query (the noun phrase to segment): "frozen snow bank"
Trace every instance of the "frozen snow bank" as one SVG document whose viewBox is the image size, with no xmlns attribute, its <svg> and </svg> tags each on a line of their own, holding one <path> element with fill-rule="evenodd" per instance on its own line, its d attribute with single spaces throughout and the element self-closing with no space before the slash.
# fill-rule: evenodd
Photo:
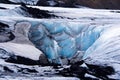
<svg viewBox="0 0 120 80">
<path fill-rule="evenodd" d="M 13 42 L 8 42 L 6 43 L 0 43 L 0 48 L 1 48 L 9 52 L 9 53 L 13 53 L 13 54 L 26 57 L 34 60 L 39 60 L 39 58 L 42 53 L 41 51 L 37 49 L 33 46 L 25 44 L 11 43 Z"/>
</svg>

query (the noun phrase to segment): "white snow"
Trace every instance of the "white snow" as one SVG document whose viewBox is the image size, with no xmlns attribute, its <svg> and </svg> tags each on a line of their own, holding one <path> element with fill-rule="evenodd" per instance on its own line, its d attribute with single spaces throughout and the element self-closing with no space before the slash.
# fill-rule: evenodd
<svg viewBox="0 0 120 80">
<path fill-rule="evenodd" d="M 0 7 L 2 7 L 10 9 L 14 9 L 15 7 L 19 7 L 21 5 L 17 5 L 5 4 L 0 3 Z"/>
<path fill-rule="evenodd" d="M 115 22 L 116 19 L 116 22 L 119 18 L 120 20 L 120 13 L 115 13 L 118 11 L 120 11 L 120 10 L 108 10 L 100 9 L 96 9 L 84 8 L 86 9 L 80 8 L 67 8 L 53 7 L 49 7 L 35 6 L 28 6 L 30 7 L 37 8 L 43 10 L 47 10 L 53 12 L 50 14 L 53 14 L 67 18 L 68 17 L 69 18 L 73 18 L 74 20 L 74 18 L 80 21 L 82 21 L 86 20 L 86 21 L 90 19 L 98 19 L 98 22 L 100 19 L 100 23 L 103 19 L 104 20 L 107 22 L 108 20 L 108 22 L 112 20 L 113 21 Z M 5 4 L 0 4 L 1 7 L 10 8 L 10 9 L 15 9 L 15 7 L 19 7 L 21 5 L 11 5 L 7 4 L 3 5 Z M 16 13 L 19 14 L 14 16 L 14 17 L 18 17 L 20 16 L 17 16 L 21 14 Z M 9 16 L 9 11 L 8 14 Z M 13 11 L 15 10 L 11 10 Z M 5 13 L 7 13 L 6 11 Z M 60 18 L 59 20 L 61 20 Z M 75 19 L 74 21 L 76 21 Z"/>
<path fill-rule="evenodd" d="M 6 78 L 0 78 L 0 80 L 80 80 L 77 78 L 72 78 L 60 77 L 31 77 L 33 78 L 23 77 L 12 78 L 9 76 L 4 77 Z"/>
<path fill-rule="evenodd" d="M 0 48 L 5 49 L 7 51 L 16 55 L 22 56 L 35 60 L 39 60 L 39 58 L 42 53 L 42 52 L 33 46 L 25 44 L 20 44 L 9 42 L 5 43 L 0 43 Z"/>
<path fill-rule="evenodd" d="M 99 65 L 105 64 L 110 65 L 114 67 L 116 71 L 116 74 L 112 77 L 117 76 L 114 78 L 119 79 L 120 79 L 119 75 L 120 73 L 120 68 L 117 66 L 120 66 L 120 23 L 119 25 L 120 19 L 120 13 L 116 13 L 116 11 L 120 11 L 120 10 L 103 10 L 91 9 L 83 8 L 85 9 L 79 8 L 81 9 L 71 8 L 63 8 L 53 7 L 55 8 L 49 7 L 44 7 L 32 6 L 30 7 L 37 8 L 44 10 L 47 10 L 53 12 L 50 14 L 54 14 L 62 17 L 65 19 L 60 18 L 44 19 L 36 19 L 25 17 L 14 11 L 15 7 L 19 7 L 19 5 L 14 5 L 16 6 L 10 5 L 8 5 L 0 4 L 1 7 L 5 7 L 11 9 L 9 10 L 0 10 L 0 21 L 8 22 L 11 21 L 17 22 L 18 21 L 27 21 L 31 23 L 31 24 L 37 21 L 38 22 L 42 23 L 45 22 L 53 22 L 70 23 L 68 24 L 72 23 L 70 27 L 76 26 L 79 24 L 87 24 L 91 25 L 95 24 L 97 26 L 91 30 L 91 28 L 89 29 L 84 29 L 88 31 L 88 33 L 84 31 L 81 35 L 82 35 L 83 43 L 80 44 L 86 43 L 89 41 L 84 42 L 84 40 L 90 40 L 93 38 L 88 39 L 87 37 L 90 34 L 96 30 L 97 32 L 101 32 L 100 35 L 101 36 L 97 39 L 96 40 L 93 45 L 92 45 L 85 51 L 85 55 L 84 58 L 88 63 L 101 64 Z M 0 48 L 2 48 L 17 55 L 23 56 L 36 60 L 38 60 L 40 55 L 42 52 L 37 49 L 30 44 L 23 44 L 11 42 L 6 42 L 8 43 L 0 43 Z M 47 80 L 60 79 L 55 77 L 56 78 L 41 78 L 44 80 L 44 79 Z M 71 30 L 75 30 L 79 30 L 76 28 L 75 28 Z M 61 80 L 65 80 L 62 77 Z M 87 36 L 83 36 L 86 35 L 88 35 Z M 66 19 L 69 18 L 71 19 Z M 67 26 L 69 25 L 64 25 Z M 90 57 L 90 61 L 89 59 Z M 23 35 L 22 36 L 23 38 Z M 66 77 L 65 79 L 66 80 Z"/>
</svg>

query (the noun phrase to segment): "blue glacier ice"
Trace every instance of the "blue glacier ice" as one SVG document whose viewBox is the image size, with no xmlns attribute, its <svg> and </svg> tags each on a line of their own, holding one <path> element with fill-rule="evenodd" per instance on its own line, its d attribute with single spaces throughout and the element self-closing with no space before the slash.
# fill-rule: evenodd
<svg viewBox="0 0 120 80">
<path fill-rule="evenodd" d="M 32 6 L 28 6 L 35 8 L 43 10 L 47 10 L 51 12 L 51 14 L 56 15 L 59 17 L 48 19 L 41 19 L 31 18 L 31 15 L 28 14 L 22 10 L 21 9 L 18 5 L 14 5 L 0 4 L 1 8 L 8 8 L 6 9 L 0 9 L 0 22 L 2 22 L 9 25 L 10 26 L 10 30 L 14 30 L 11 32 L 15 34 L 15 39 L 9 42 L 3 43 L 0 44 L 1 48 L 6 50 L 7 51 L 17 55 L 26 57 L 35 60 L 40 60 L 41 62 L 45 59 L 42 60 L 40 56 L 41 56 L 42 52 L 46 55 L 49 61 L 52 62 L 61 64 L 65 64 L 69 61 L 66 60 L 68 60 L 72 63 L 73 63 L 80 60 L 84 60 L 87 64 L 110 66 L 114 68 L 115 70 L 115 74 L 108 76 L 111 78 L 118 80 L 120 79 L 120 67 L 119 69 L 120 63 L 120 22 L 119 24 L 120 19 L 120 15 L 118 10 L 106 10 L 86 9 L 78 9 L 58 8 Z M 17 68 L 19 72 L 19 70 L 22 65 L 19 66 L 16 64 L 11 65 L 11 63 L 9 64 L 0 60 L 1 69 L 2 71 L 2 67 L 6 66 L 17 73 Z M 34 67 L 40 74 L 42 69 L 38 69 L 37 66 Z M 1 34 L 0 38 L 1 36 L 4 40 L 3 36 L 9 38 L 9 34 L 5 36 Z M 17 1 L 15 0 L 9 0 L 12 1 Z M 24 64 L 25 67 L 22 68 L 27 68 Z M 22 2 L 24 1 L 26 0 L 22 0 Z M 16 0 L 19 1 L 21 0 Z M 31 0 L 34 1 L 36 0 Z"/>
<path fill-rule="evenodd" d="M 32 47 L 33 45 L 45 54 L 50 62 L 55 63 L 62 64 L 60 65 L 66 64 L 68 63 L 68 59 L 71 63 L 73 63 L 80 60 L 84 60 L 86 62 L 84 63 L 89 63 L 95 65 L 95 64 L 99 65 L 112 66 L 115 70 L 115 74 L 110 76 L 111 78 L 116 79 L 120 79 L 120 68 L 117 66 L 120 66 L 120 24 L 112 23 L 113 24 L 97 23 L 84 23 L 69 21 L 68 22 L 64 21 L 55 21 L 51 20 L 50 22 L 49 20 L 43 21 L 45 20 L 36 21 L 30 20 L 32 21 L 23 20 L 19 20 L 15 22 L 15 27 L 18 31 L 17 32 L 25 35 L 25 37 L 29 38 L 29 39 L 32 43 L 31 42 Z M 21 47 L 24 46 L 22 51 L 22 54 L 24 50 L 31 53 L 33 56 L 30 55 L 30 54 L 25 57 L 29 56 L 30 58 L 34 57 L 34 59 L 39 59 L 42 61 L 37 55 L 35 56 L 36 51 L 32 52 L 30 52 L 33 49 L 25 46 L 20 42 Z M 13 48 L 9 46 L 5 47 L 9 49 L 14 50 L 21 53 L 20 49 L 21 50 L 19 46 L 15 46 L 15 48 Z M 18 38 L 23 39 L 22 42 L 24 39 L 24 38 L 19 36 L 18 37 Z M 16 37 L 19 35 L 15 33 Z M 7 43 L 6 43 L 12 46 L 14 45 Z M 19 47 L 17 51 L 16 48 L 16 47 Z M 27 29 L 27 24 L 29 25 Z M 21 55 L 25 56 L 25 54 L 23 54 Z M 6 46 L 5 44 L 2 45 Z M 25 30 L 26 32 L 23 31 Z M 26 29 L 25 27 L 26 25 Z"/>
<path fill-rule="evenodd" d="M 57 63 L 61 63 L 61 59 L 68 58 L 66 59 L 71 60 L 77 53 L 82 54 L 82 53 L 79 53 L 79 51 L 82 51 L 83 55 L 81 59 L 86 59 L 92 52 L 98 45 L 97 46 L 98 42 L 96 45 L 94 45 L 104 33 L 107 30 L 111 27 L 112 27 L 111 25 L 93 24 L 87 23 L 83 23 L 75 22 L 77 23 L 72 22 L 68 22 L 50 21 L 42 21 L 40 22 L 32 22 L 33 25 L 31 27 L 29 31 L 29 38 L 37 48 L 44 52 L 47 57 L 48 57 L 49 61 Z M 100 43 L 102 43 L 101 41 Z"/>
</svg>

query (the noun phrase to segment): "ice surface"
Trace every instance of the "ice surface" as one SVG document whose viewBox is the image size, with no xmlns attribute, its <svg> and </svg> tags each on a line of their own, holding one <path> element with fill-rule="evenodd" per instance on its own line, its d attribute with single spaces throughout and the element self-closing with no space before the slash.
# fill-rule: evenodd
<svg viewBox="0 0 120 80">
<path fill-rule="evenodd" d="M 117 10 L 106 10 L 86 9 L 79 9 L 71 8 L 73 9 L 65 8 L 58 8 L 44 7 L 32 6 L 32 7 L 50 11 L 54 14 L 61 17 L 56 18 L 46 19 L 38 19 L 26 17 L 18 12 L 17 13 L 17 8 L 14 7 L 16 6 L 12 6 L 9 10 L 0 10 L 0 21 L 3 22 L 14 25 L 17 24 L 18 29 L 17 27 L 19 33 L 16 33 L 18 38 L 23 38 L 25 42 L 19 39 L 17 39 L 12 42 L 4 43 L 0 43 L 0 46 L 8 51 L 16 52 L 15 53 L 15 54 L 31 58 L 37 60 L 42 51 L 45 53 L 50 61 L 58 63 L 62 61 L 60 59 L 66 58 L 70 60 L 79 51 L 84 53 L 82 58 L 80 59 L 84 59 L 86 63 L 102 65 L 109 65 L 113 67 L 115 69 L 116 73 L 109 77 L 113 77 L 115 79 L 120 79 L 120 68 L 117 66 L 120 66 L 120 61 L 119 63 L 120 57 L 120 29 L 120 23 L 119 25 L 120 17 L 120 13 L 111 12 Z M 7 7 L 6 5 L 0 4 L 0 6 Z M 22 28 L 26 25 L 30 25 L 25 28 Z M 35 44 L 36 48 L 32 45 Z M 28 37 L 28 36 L 25 35 L 29 35 L 29 40 L 28 38 Z M 23 22 L 29 22 L 27 23 L 23 24 L 25 23 Z M 31 42 L 29 41 L 30 38 Z M 38 48 L 39 50 L 35 49 Z M 29 53 L 30 55 L 26 54 Z M 11 14 L 8 13 L 11 12 Z M 14 30 L 13 26 L 12 27 Z M 28 30 L 26 31 L 23 30 Z M 30 49 L 28 50 L 25 49 Z"/>
<path fill-rule="evenodd" d="M 39 25 L 33 26 L 30 29 L 29 37 L 31 41 L 35 44 L 37 48 L 41 50 L 47 55 L 49 59 L 54 60 L 60 61 L 58 59 L 62 57 L 62 58 L 66 58 L 70 59 L 78 52 L 76 51 L 81 51 L 85 52 L 84 58 L 86 58 L 85 56 L 87 53 L 87 55 L 91 53 L 93 51 L 87 52 L 86 52 L 89 48 L 90 47 L 100 38 L 101 38 L 105 32 L 112 27 L 112 23 L 111 25 L 106 25 L 84 24 L 76 22 L 77 23 L 71 22 L 66 22 L 68 23 L 62 22 L 64 23 L 52 21 L 41 21 Z M 55 46 L 54 39 L 57 43 L 57 50 L 54 49 Z M 101 41 L 108 37 L 103 37 L 104 39 L 101 39 Z M 120 33 L 113 35 L 114 36 L 118 35 Z M 113 27 L 118 30 L 118 28 L 116 27 L 117 28 Z M 101 42 L 98 43 L 101 44 Z"/>
</svg>

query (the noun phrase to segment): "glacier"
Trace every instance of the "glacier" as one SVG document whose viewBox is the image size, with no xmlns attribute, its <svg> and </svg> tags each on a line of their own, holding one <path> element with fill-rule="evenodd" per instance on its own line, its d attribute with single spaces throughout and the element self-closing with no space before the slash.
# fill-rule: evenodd
<svg viewBox="0 0 120 80">
<path fill-rule="evenodd" d="M 100 34 L 105 27 L 96 27 L 96 25 L 84 24 L 69 22 L 68 23 L 62 22 L 63 23 L 59 22 L 44 22 L 46 21 L 42 22 L 37 26 L 33 26 L 33 27 L 31 26 L 29 34 L 29 39 L 35 44 L 37 48 L 41 50 L 47 55 L 49 59 L 53 60 L 57 60 L 58 61 L 57 59 L 59 59 L 59 56 L 63 58 L 67 58 L 70 59 L 79 51 L 85 52 L 95 41 L 99 38 Z M 57 50 L 54 48 L 57 47 Z M 57 44 L 54 43 L 56 42 Z"/>
<path fill-rule="evenodd" d="M 28 36 L 31 42 L 33 42 L 34 45 L 46 55 L 50 62 L 61 64 L 65 63 L 64 60 L 65 59 L 75 63 L 75 61 L 85 60 L 86 63 L 101 65 L 113 66 L 114 70 L 115 68 L 116 74 L 114 75 L 109 77 L 119 79 L 120 77 L 119 78 L 120 69 L 119 69 L 116 67 L 120 65 L 119 63 L 120 53 L 119 54 L 120 48 L 120 31 L 120 24 L 94 24 L 86 23 L 72 22 L 68 21 L 70 22 L 49 21 L 40 21 L 42 22 L 38 22 L 35 26 L 31 26 L 31 27 L 28 34 L 30 36 Z"/>
<path fill-rule="evenodd" d="M 28 17 L 29 15 L 27 14 L 25 15 L 21 13 L 25 13 L 18 7 L 21 5 L 9 5 L 7 6 L 3 4 L 0 4 L 1 8 L 2 7 L 8 8 L 4 10 L 0 8 L 0 22 L 2 22 L 9 25 L 12 32 L 15 36 L 15 39 L 8 42 L 0 43 L 0 48 L 1 48 L 9 52 L 19 56 L 23 56 L 34 60 L 39 60 L 40 55 L 44 53 L 47 57 L 51 63 L 56 63 L 64 65 L 64 64 L 68 64 L 69 60 L 72 64 L 73 63 L 77 61 L 84 60 L 86 64 L 87 63 L 101 65 L 105 65 L 112 66 L 115 70 L 116 73 L 111 76 L 112 75 L 108 76 L 114 79 L 120 79 L 120 70 L 118 67 L 120 64 L 119 60 L 120 56 L 120 39 L 119 41 L 120 33 L 120 23 L 119 25 L 120 17 L 120 13 L 116 13 L 112 11 L 118 11 L 116 10 L 106 10 L 86 9 L 78 9 L 72 8 L 74 9 L 64 8 L 59 8 L 43 7 L 33 6 L 31 7 L 36 8 L 53 12 L 53 13 L 50 14 L 54 14 L 58 16 L 62 16 L 64 19 L 60 17 L 47 19 L 39 19 Z M 3 65 L 4 63 L 2 60 L 0 65 Z M 9 66 L 6 62 L 5 65 Z M 30 50 L 25 50 L 26 48 Z M 10 64 L 10 67 L 12 65 L 14 64 Z"/>
<path fill-rule="evenodd" d="M 31 26 L 29 33 L 29 39 L 35 44 L 37 48 L 41 50 L 47 55 L 49 59 L 57 60 L 58 62 L 59 57 L 71 59 L 78 51 L 84 52 L 83 57 L 83 59 L 86 59 L 88 55 L 92 53 L 92 51 L 96 50 L 96 48 L 100 45 L 104 44 L 105 40 L 107 41 L 110 37 L 110 39 L 116 36 L 116 37 L 119 36 L 119 26 L 115 26 L 115 28 L 113 24 L 100 25 L 92 24 L 84 24 L 77 22 L 79 23 L 69 22 L 62 22 L 48 21 L 44 21 L 39 23 L 35 26 Z M 114 31 L 111 30 L 115 29 L 114 30 Z M 107 32 L 108 30 L 108 34 Z"/>
</svg>

